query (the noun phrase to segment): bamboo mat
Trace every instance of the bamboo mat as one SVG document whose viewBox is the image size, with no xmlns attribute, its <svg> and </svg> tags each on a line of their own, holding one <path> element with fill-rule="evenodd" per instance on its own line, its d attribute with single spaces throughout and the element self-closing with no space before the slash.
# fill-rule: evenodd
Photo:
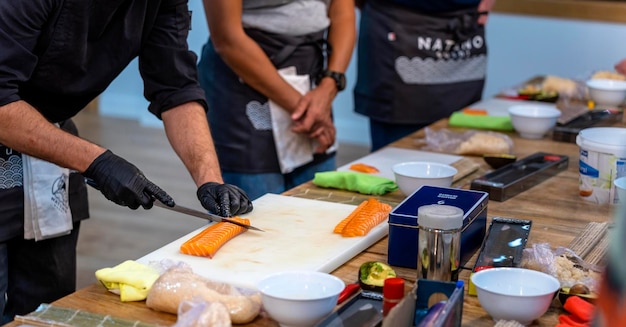
<svg viewBox="0 0 626 327">
<path fill-rule="evenodd" d="M 575 252 L 579 256 L 588 263 L 601 266 L 605 265 L 605 255 L 608 248 L 608 236 L 609 224 L 605 222 L 590 222 L 582 232 L 569 244 L 568 248 Z"/>
<path fill-rule="evenodd" d="M 50 326 L 69 327 L 115 326 L 116 327 L 155 327 L 159 325 L 145 323 L 131 320 L 113 317 L 109 315 L 103 315 L 86 311 L 68 308 L 60 307 L 48 304 L 41 304 L 37 310 L 24 316 L 16 316 L 15 321 L 35 326 L 39 326 L 46 327 Z"/>
</svg>

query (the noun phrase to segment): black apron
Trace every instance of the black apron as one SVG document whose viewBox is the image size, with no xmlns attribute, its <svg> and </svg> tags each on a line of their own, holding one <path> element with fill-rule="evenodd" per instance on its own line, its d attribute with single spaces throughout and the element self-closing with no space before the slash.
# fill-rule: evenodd
<svg viewBox="0 0 626 327">
<path fill-rule="evenodd" d="M 200 82 L 207 94 L 207 100 L 209 105 L 208 116 L 214 142 L 222 171 L 241 173 L 281 173 L 272 131 L 268 98 L 244 83 L 225 63 L 217 53 L 210 39 L 203 49 L 202 56 L 199 66 Z M 246 33 L 258 43 L 277 69 L 295 66 L 299 75 L 308 74 L 313 77 L 318 75 L 323 70 L 325 45 L 324 31 L 302 36 L 290 36 L 267 33 L 259 30 L 246 29 Z M 323 161 L 332 155 L 326 154 L 314 155 L 314 163 Z"/>
<path fill-rule="evenodd" d="M 379 122 L 397 124 L 428 124 L 448 116 L 453 112 L 481 99 L 485 80 L 487 55 L 483 26 L 478 26 L 476 8 L 440 13 L 424 13 L 385 1 L 377 0 L 368 0 L 362 8 L 358 47 L 358 76 L 354 92 L 355 100 L 355 111 Z"/>
<path fill-rule="evenodd" d="M 19 236 L 24 234 L 24 199 L 23 178 L 21 153 L 0 144 L 0 227 L 0 242 Z M 69 203 L 73 221 L 76 222 L 89 218 L 87 191 L 83 176 L 75 172 L 71 172 L 69 178 Z M 60 123 L 60 128 L 74 135 L 79 135 L 76 127 L 71 120 L 67 120 Z"/>
</svg>

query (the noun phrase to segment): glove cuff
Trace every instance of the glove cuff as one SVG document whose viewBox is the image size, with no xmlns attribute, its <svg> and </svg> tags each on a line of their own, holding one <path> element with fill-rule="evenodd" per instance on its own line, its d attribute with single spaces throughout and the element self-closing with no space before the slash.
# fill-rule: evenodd
<svg viewBox="0 0 626 327">
<path fill-rule="evenodd" d="M 100 155 L 95 159 L 94 160 L 84 172 L 83 175 L 86 177 L 93 178 L 97 173 L 101 164 L 109 160 L 113 160 L 116 156 L 108 149 Z"/>
</svg>

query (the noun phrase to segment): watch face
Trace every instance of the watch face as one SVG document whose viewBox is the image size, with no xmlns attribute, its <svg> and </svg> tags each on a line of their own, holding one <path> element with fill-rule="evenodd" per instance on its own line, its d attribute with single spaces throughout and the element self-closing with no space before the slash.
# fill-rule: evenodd
<svg viewBox="0 0 626 327">
<path fill-rule="evenodd" d="M 338 91 L 342 91 L 346 86 L 346 79 L 345 74 L 337 72 L 330 72 L 330 77 L 332 77 L 335 81 Z"/>
</svg>

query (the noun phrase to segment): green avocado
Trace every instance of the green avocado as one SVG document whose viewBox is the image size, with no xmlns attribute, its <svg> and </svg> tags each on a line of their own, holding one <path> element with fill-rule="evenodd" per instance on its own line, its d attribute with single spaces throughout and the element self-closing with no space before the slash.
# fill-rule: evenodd
<svg viewBox="0 0 626 327">
<path fill-rule="evenodd" d="M 385 278 L 396 277 L 395 271 L 388 265 L 384 263 L 380 262 L 367 262 L 362 264 L 360 268 L 360 274 L 359 278 L 362 285 L 364 284 L 369 286 L 378 287 L 383 287 Z"/>
</svg>

